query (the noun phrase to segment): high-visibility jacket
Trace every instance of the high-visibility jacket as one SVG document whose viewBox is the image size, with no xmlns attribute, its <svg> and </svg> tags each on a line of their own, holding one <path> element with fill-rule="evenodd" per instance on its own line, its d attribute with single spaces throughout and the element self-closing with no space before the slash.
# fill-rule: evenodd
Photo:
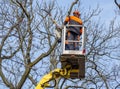
<svg viewBox="0 0 120 89">
<path fill-rule="evenodd" d="M 81 19 L 75 16 L 68 16 L 70 17 L 66 17 L 64 23 L 65 26 L 67 23 L 71 25 L 82 25 L 83 24 Z M 77 26 L 76 27 L 74 26 L 70 26 L 69 29 L 69 31 L 73 32 L 79 35 L 83 34 L 82 33 L 82 28 Z"/>
</svg>

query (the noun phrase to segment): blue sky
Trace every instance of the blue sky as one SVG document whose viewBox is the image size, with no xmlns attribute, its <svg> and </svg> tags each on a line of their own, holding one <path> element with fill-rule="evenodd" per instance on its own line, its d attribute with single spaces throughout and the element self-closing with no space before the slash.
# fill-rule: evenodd
<svg viewBox="0 0 120 89">
<path fill-rule="evenodd" d="M 118 10 L 117 6 L 115 5 L 114 0 L 81 0 L 82 6 L 82 8 L 83 6 L 85 10 L 86 8 L 86 10 L 90 8 L 88 7 L 95 8 L 96 8 L 98 4 L 99 6 L 102 10 L 102 13 L 101 11 L 100 16 L 102 20 L 103 21 L 107 23 L 111 21 L 116 15 L 115 14 L 115 10 Z M 75 0 L 57 0 L 59 1 L 59 5 L 67 4 L 65 5 L 67 6 L 71 5 L 71 3 Z M 119 21 L 120 20 L 120 16 L 117 15 L 117 20 Z"/>
<path fill-rule="evenodd" d="M 90 8 L 93 8 L 97 6 L 97 3 L 102 10 L 101 15 L 102 18 L 106 20 L 110 20 L 110 19 L 114 18 L 115 14 L 115 10 L 117 10 L 117 8 L 114 2 L 114 0 L 82 0 L 83 4 L 84 6 L 84 4 L 90 6 L 92 7 Z M 87 2 L 87 3 L 86 4 L 86 2 Z"/>
</svg>

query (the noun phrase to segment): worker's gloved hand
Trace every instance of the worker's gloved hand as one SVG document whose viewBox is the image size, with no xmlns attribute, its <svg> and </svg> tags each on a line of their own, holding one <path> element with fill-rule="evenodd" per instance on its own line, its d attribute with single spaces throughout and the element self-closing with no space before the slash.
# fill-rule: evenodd
<svg viewBox="0 0 120 89">
<path fill-rule="evenodd" d="M 79 42 L 80 40 L 80 36 L 78 34 L 77 39 Z"/>
</svg>

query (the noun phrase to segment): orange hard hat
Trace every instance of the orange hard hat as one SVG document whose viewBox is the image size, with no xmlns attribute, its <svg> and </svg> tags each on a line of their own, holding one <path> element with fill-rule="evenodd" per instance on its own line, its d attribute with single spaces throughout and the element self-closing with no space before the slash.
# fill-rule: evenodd
<svg viewBox="0 0 120 89">
<path fill-rule="evenodd" d="M 80 15 L 80 12 L 75 10 L 73 13 L 74 14 Z"/>
</svg>

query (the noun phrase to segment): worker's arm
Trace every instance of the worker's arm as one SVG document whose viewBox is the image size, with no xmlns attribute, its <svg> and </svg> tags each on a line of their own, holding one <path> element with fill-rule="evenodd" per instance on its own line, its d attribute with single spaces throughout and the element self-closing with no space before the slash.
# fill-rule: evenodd
<svg viewBox="0 0 120 89">
<path fill-rule="evenodd" d="M 63 24 L 65 25 L 69 22 L 70 18 L 71 17 L 66 17 L 64 23 Z"/>
<path fill-rule="evenodd" d="M 82 33 L 83 28 L 81 26 L 80 31 L 80 36 Z"/>
<path fill-rule="evenodd" d="M 83 27 L 80 27 L 80 36 L 82 33 Z M 80 18 L 79 24 L 82 25 L 83 25 L 83 23 L 81 19 Z"/>
</svg>

